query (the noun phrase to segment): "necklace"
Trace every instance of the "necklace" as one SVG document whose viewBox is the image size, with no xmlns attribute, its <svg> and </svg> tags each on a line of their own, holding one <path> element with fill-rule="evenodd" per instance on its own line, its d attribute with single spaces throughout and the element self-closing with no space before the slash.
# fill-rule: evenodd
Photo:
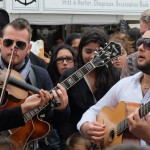
<svg viewBox="0 0 150 150">
<path fill-rule="evenodd" d="M 146 90 L 150 88 L 150 85 L 145 85 L 144 80 L 144 78 L 142 78 L 141 85 L 144 90 Z"/>
</svg>

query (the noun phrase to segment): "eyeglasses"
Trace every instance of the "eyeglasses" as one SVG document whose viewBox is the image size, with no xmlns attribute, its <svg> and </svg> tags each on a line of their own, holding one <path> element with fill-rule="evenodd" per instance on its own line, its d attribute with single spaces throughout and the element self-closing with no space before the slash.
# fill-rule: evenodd
<svg viewBox="0 0 150 150">
<path fill-rule="evenodd" d="M 144 49 L 150 50 L 150 38 L 141 38 L 137 40 L 136 45 L 138 47 L 143 44 Z"/>
<path fill-rule="evenodd" d="M 21 41 L 16 41 L 16 44 L 17 48 L 21 49 L 19 50 L 24 50 L 25 49 L 27 44 L 25 42 Z M 14 40 L 10 39 L 4 39 L 3 41 L 3 45 L 6 47 L 10 47 L 14 42 Z"/>
<path fill-rule="evenodd" d="M 68 56 L 64 58 L 62 57 L 60 57 L 56 58 L 56 61 L 59 65 L 59 63 L 63 63 L 65 59 L 66 61 L 66 62 L 70 63 L 74 61 L 74 58 L 72 56 Z"/>
</svg>

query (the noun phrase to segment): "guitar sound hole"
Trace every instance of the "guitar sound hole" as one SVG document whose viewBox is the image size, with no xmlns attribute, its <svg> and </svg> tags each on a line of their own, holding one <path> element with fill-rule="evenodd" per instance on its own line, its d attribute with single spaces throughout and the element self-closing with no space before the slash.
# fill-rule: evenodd
<svg viewBox="0 0 150 150">
<path fill-rule="evenodd" d="M 109 136 L 109 142 L 112 142 L 114 138 L 115 134 L 114 130 L 111 130 Z"/>
</svg>

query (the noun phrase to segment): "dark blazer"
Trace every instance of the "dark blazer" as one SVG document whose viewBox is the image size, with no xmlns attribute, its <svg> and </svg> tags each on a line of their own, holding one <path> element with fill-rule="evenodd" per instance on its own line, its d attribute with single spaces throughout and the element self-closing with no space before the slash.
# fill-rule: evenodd
<svg viewBox="0 0 150 150">
<path fill-rule="evenodd" d="M 36 65 L 44 68 L 47 69 L 47 64 L 43 59 L 36 55 L 32 52 L 30 52 L 29 55 L 30 60 L 33 65 Z"/>
<path fill-rule="evenodd" d="M 6 109 L 0 110 L 0 131 L 7 130 L 13 128 L 14 128 L 25 125 L 24 119 L 21 111 L 21 107 L 19 106 L 15 107 Z"/>
</svg>

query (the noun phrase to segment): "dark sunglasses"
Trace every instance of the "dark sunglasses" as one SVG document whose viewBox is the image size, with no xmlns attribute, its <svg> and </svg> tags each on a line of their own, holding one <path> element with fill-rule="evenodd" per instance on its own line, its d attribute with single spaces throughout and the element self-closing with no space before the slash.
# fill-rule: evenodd
<svg viewBox="0 0 150 150">
<path fill-rule="evenodd" d="M 26 47 L 26 43 L 22 41 L 16 41 L 16 44 L 17 48 L 21 49 L 19 50 L 24 50 Z M 10 39 L 4 39 L 3 41 L 3 45 L 6 47 L 10 47 L 14 42 L 14 40 Z"/>
<path fill-rule="evenodd" d="M 137 40 L 136 44 L 137 48 L 143 44 L 144 49 L 149 50 L 150 50 L 150 38 L 141 38 Z"/>
<path fill-rule="evenodd" d="M 63 63 L 65 59 L 67 63 L 68 61 L 70 63 L 74 61 L 74 57 L 70 56 L 66 56 L 68 57 L 63 58 L 65 57 L 60 57 L 56 58 L 56 62 L 59 63 Z"/>
</svg>

